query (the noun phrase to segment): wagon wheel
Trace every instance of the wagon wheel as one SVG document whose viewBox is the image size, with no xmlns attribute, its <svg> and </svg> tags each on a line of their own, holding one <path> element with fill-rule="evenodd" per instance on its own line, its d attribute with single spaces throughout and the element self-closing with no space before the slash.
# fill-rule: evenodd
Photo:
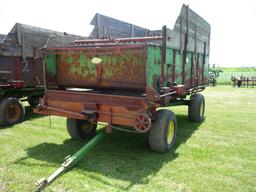
<svg viewBox="0 0 256 192">
<path fill-rule="evenodd" d="M 66 123 L 68 132 L 71 137 L 71 138 L 76 139 L 84 140 L 85 139 L 89 139 L 93 138 L 96 134 L 97 123 L 92 123 L 86 120 L 81 120 L 77 119 L 67 118 L 67 119 Z"/>
<path fill-rule="evenodd" d="M 146 114 L 140 114 L 136 116 L 134 122 L 134 126 L 135 130 L 141 133 L 147 132 L 151 127 L 151 121 L 150 117 Z"/>
<path fill-rule="evenodd" d="M 188 108 L 188 116 L 189 120 L 196 122 L 199 122 L 203 120 L 204 118 L 205 104 L 205 100 L 203 95 L 199 94 L 194 94 L 196 95 L 191 96 Z"/>
<path fill-rule="evenodd" d="M 153 121 L 152 126 L 149 133 L 149 144 L 152 151 L 163 153 L 167 152 L 174 146 L 175 142 L 177 133 L 177 121 L 176 117 L 174 113 L 166 109 L 162 109 L 158 111 L 157 112 L 157 116 L 158 118 Z"/>
<path fill-rule="evenodd" d="M 4 126 L 11 125 L 21 122 L 24 118 L 25 114 L 25 110 L 23 105 L 22 104 L 19 99 L 15 98 L 7 98 L 3 100 L 0 105 L 0 124 Z"/>
</svg>

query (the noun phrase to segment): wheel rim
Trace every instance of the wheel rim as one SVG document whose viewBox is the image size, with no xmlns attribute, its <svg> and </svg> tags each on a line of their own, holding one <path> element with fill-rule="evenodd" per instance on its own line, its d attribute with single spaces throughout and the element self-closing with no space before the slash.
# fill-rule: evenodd
<svg viewBox="0 0 256 192">
<path fill-rule="evenodd" d="M 171 144 L 172 141 L 174 136 L 174 128 L 175 126 L 173 121 L 172 120 L 169 124 L 168 128 L 167 137 L 167 143 L 170 144 Z"/>
<path fill-rule="evenodd" d="M 134 122 L 134 126 L 135 130 L 141 133 L 147 132 L 151 127 L 151 121 L 150 117 L 146 114 L 140 114 L 136 116 Z"/>
<path fill-rule="evenodd" d="M 200 111 L 200 117 L 202 118 L 204 114 L 204 102 L 201 102 Z"/>
<path fill-rule="evenodd" d="M 15 104 L 8 106 L 6 117 L 8 121 L 14 122 L 18 120 L 21 114 L 21 110 L 19 106 L 17 105 L 13 105 Z"/>
<path fill-rule="evenodd" d="M 82 128 L 84 132 L 88 133 L 92 130 L 93 126 L 93 125 L 94 124 L 90 123 L 87 122 L 83 124 L 81 128 Z"/>
</svg>

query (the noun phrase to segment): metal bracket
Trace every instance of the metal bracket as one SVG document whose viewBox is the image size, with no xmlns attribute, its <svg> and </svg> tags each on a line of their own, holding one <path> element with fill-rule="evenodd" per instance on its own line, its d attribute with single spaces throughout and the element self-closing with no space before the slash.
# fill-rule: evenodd
<svg viewBox="0 0 256 192">
<path fill-rule="evenodd" d="M 87 120 L 91 122 L 95 122 L 97 118 L 97 112 L 93 110 L 85 110 L 81 111 L 81 114 L 85 115 Z"/>
<path fill-rule="evenodd" d="M 110 108 L 109 111 L 109 118 L 108 125 L 106 129 L 107 134 L 108 133 L 111 133 L 112 131 L 112 108 Z"/>
</svg>

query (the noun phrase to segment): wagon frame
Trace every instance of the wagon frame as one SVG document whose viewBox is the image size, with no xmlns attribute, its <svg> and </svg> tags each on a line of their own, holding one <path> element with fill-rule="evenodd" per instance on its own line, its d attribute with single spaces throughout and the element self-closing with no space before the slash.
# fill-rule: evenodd
<svg viewBox="0 0 256 192">
<path fill-rule="evenodd" d="M 40 103 L 34 111 L 41 114 L 67 117 L 67 128 L 71 138 L 84 139 L 92 137 L 95 133 L 97 122 L 107 122 L 106 132 L 110 133 L 118 125 L 131 126 L 133 131 L 144 133 L 150 130 L 149 142 L 151 149 L 158 152 L 167 152 L 174 144 L 177 131 L 177 121 L 173 112 L 165 109 L 157 110 L 157 108 L 178 105 L 188 105 L 188 116 L 190 120 L 198 122 L 204 119 L 205 102 L 203 96 L 197 92 L 203 91 L 208 84 L 208 65 L 210 37 L 210 25 L 187 6 L 183 6 L 180 15 L 177 20 L 173 31 L 163 26 L 162 30 L 153 32 L 154 35 L 147 36 L 118 38 L 105 37 L 80 40 L 75 40 L 72 45 L 60 46 L 50 46 L 44 49 L 45 94 Z M 100 25 L 97 23 L 98 30 Z"/>
</svg>

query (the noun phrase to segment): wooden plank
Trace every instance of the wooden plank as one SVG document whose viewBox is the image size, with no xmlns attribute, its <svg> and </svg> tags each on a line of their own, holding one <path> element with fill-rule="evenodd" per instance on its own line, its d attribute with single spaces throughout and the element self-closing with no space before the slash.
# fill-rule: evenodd
<svg viewBox="0 0 256 192">
<path fill-rule="evenodd" d="M 128 37 L 143 37 L 148 29 L 134 25 L 130 23 L 126 22 L 103 15 L 96 13 L 91 22 L 91 25 L 94 25 L 94 28 L 89 36 L 90 37 L 95 38 L 99 37 L 97 36 L 98 34 L 101 36 L 108 36 L 113 38 Z M 100 20 L 100 22 L 96 21 L 99 20 Z M 105 30 L 105 34 L 104 32 Z"/>
<path fill-rule="evenodd" d="M 183 5 L 181 9 L 180 14 L 175 23 L 174 27 L 174 31 L 184 34 L 186 34 L 188 30 L 188 51 L 194 51 L 195 44 L 195 40 L 193 39 L 197 38 L 197 45 L 198 52 L 203 53 L 204 53 L 204 42 L 206 42 L 206 52 L 207 56 L 209 54 L 210 38 L 210 33 L 211 29 L 210 24 L 206 21 L 200 16 L 188 7 L 188 14 L 187 11 L 187 6 Z M 186 21 L 187 13 L 189 16 L 187 25 L 183 25 L 182 26 L 181 21 Z"/>
<path fill-rule="evenodd" d="M 4 41 L 0 43 L 0 55 L 11 56 L 22 56 L 23 58 L 30 57 L 34 57 L 35 51 L 34 53 L 35 48 L 37 49 L 41 48 L 45 46 L 47 42 L 52 46 L 59 45 L 68 45 L 72 44 L 73 41 L 79 39 L 85 39 L 86 37 L 68 34 L 42 28 L 16 23 L 7 36 L 6 36 Z M 50 42 L 49 40 L 50 37 Z"/>
<path fill-rule="evenodd" d="M 0 34 L 0 43 L 5 39 L 6 35 L 2 34 Z"/>
</svg>

